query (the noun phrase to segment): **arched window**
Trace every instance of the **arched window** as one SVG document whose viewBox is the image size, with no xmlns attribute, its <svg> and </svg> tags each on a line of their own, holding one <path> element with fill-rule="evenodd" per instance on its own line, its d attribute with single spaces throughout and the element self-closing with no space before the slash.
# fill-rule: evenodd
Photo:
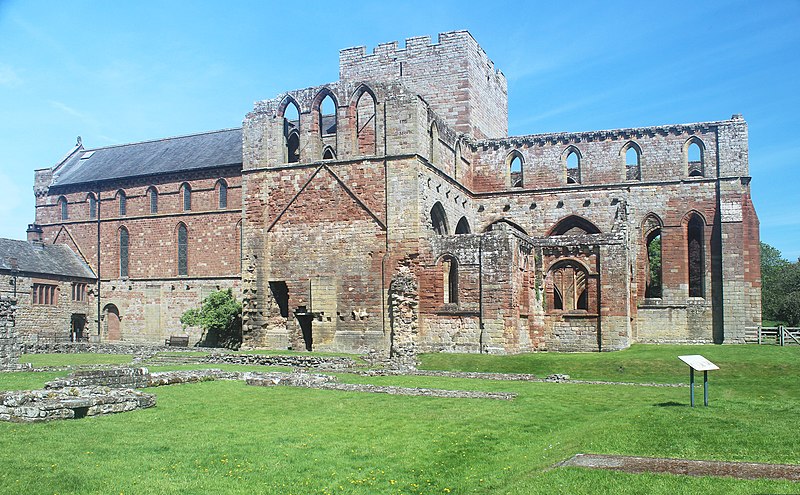
<svg viewBox="0 0 800 495">
<path fill-rule="evenodd" d="M 188 275 L 188 231 L 186 225 L 182 223 L 179 223 L 177 231 L 177 242 L 178 250 L 177 254 L 178 274 L 180 276 L 184 276 Z"/>
<path fill-rule="evenodd" d="M 456 227 L 455 234 L 471 234 L 471 229 L 468 220 L 464 215 L 460 219 Z"/>
<path fill-rule="evenodd" d="M 300 157 L 300 144 L 299 131 L 300 129 L 299 108 L 296 102 L 290 98 L 286 98 L 282 104 L 282 109 L 281 114 L 283 118 L 284 153 L 284 162 L 291 163 L 295 163 L 299 161 Z"/>
<path fill-rule="evenodd" d="M 435 122 L 431 125 L 430 132 L 430 163 L 436 165 L 439 161 L 438 151 L 439 145 L 439 133 L 438 128 Z"/>
<path fill-rule="evenodd" d="M 460 167 L 461 163 L 461 150 L 460 139 L 456 143 L 454 150 L 454 158 L 453 179 L 459 180 Z"/>
<path fill-rule="evenodd" d="M 581 184 L 581 157 L 579 151 L 574 147 L 570 147 L 567 151 L 565 162 L 566 166 L 566 184 Z"/>
<path fill-rule="evenodd" d="M 119 232 L 119 275 L 121 279 L 129 276 L 129 231 L 124 227 L 120 227 Z"/>
<path fill-rule="evenodd" d="M 95 196 L 92 192 L 87 195 L 87 199 L 89 210 L 89 219 L 96 219 L 97 215 L 97 201 Z"/>
<path fill-rule="evenodd" d="M 508 184 L 512 187 L 523 187 L 523 158 L 520 152 L 515 150 L 507 155 L 506 164 L 508 169 L 509 179 Z"/>
<path fill-rule="evenodd" d="M 445 211 L 441 203 L 437 201 L 432 208 L 430 213 L 433 230 L 439 235 L 448 235 L 449 231 L 446 215 Z"/>
<path fill-rule="evenodd" d="M 691 138 L 687 143 L 686 153 L 687 161 L 687 168 L 689 177 L 704 177 L 704 146 L 701 140 L 697 138 Z"/>
<path fill-rule="evenodd" d="M 119 215 L 124 217 L 127 213 L 127 200 L 126 193 L 122 190 L 117 190 L 117 197 L 119 209 Z"/>
<path fill-rule="evenodd" d="M 148 196 L 150 208 L 150 213 L 155 215 L 158 211 L 158 193 L 155 187 L 151 186 L 148 190 Z"/>
<path fill-rule="evenodd" d="M 218 209 L 227 209 L 227 199 L 228 185 L 224 179 L 219 179 L 217 182 L 217 187 Z"/>
<path fill-rule="evenodd" d="M 330 93 L 328 93 L 321 102 L 319 108 L 319 126 L 321 135 L 326 136 L 335 135 L 337 131 L 337 107 L 335 101 Z"/>
<path fill-rule="evenodd" d="M 68 220 L 69 216 L 68 211 L 68 204 L 67 199 L 63 196 L 62 196 L 58 199 L 58 203 L 60 210 L 60 212 L 61 220 L 64 221 Z"/>
<path fill-rule="evenodd" d="M 549 236 L 595 234 L 601 233 L 598 227 L 591 222 L 577 215 L 569 215 L 558 222 L 550 231 Z"/>
<path fill-rule="evenodd" d="M 692 214 L 687 225 L 687 239 L 689 287 L 689 297 L 704 297 L 705 260 L 704 223 L 703 219 L 697 214 Z"/>
<path fill-rule="evenodd" d="M 181 191 L 183 203 L 183 211 L 191 211 L 191 186 L 187 183 L 183 183 L 181 187 Z"/>
<path fill-rule="evenodd" d="M 577 263 L 573 262 L 565 262 L 557 265 L 552 269 L 550 274 L 553 292 L 552 297 L 552 309 L 565 311 L 584 310 L 588 310 L 588 293 L 587 274 L 584 268 Z"/>
<path fill-rule="evenodd" d="M 335 159 L 335 154 L 330 146 L 326 146 L 324 151 L 323 154 L 323 160 L 331 160 Z"/>
<path fill-rule="evenodd" d="M 356 127 L 358 150 L 359 155 L 376 155 L 376 103 L 372 94 L 365 89 L 356 103 Z"/>
<path fill-rule="evenodd" d="M 443 288 L 443 300 L 445 304 L 458 304 L 458 262 L 453 256 L 445 256 L 442 260 Z"/>
<path fill-rule="evenodd" d="M 637 144 L 633 142 L 628 142 L 623 149 L 625 160 L 626 180 L 641 180 L 641 150 Z"/>
</svg>

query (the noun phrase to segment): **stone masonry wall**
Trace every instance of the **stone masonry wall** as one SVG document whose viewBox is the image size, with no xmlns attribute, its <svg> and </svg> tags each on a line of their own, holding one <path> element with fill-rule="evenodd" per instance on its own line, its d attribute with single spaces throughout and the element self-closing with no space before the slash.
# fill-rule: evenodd
<svg viewBox="0 0 800 495">
<path fill-rule="evenodd" d="M 0 297 L 0 369 L 15 367 L 18 363 L 20 352 L 20 347 L 15 326 L 15 321 L 16 301 L 5 297 Z"/>
</svg>

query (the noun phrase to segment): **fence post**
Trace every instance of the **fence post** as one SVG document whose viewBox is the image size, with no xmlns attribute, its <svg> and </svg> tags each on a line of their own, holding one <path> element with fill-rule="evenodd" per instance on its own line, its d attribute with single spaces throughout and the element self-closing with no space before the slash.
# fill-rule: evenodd
<svg viewBox="0 0 800 495">
<path fill-rule="evenodd" d="M 784 327 L 781 325 L 779 325 L 778 328 L 779 342 L 780 346 L 784 346 Z"/>
<path fill-rule="evenodd" d="M 757 325 L 757 339 L 758 345 L 761 345 L 762 341 L 762 328 L 760 324 L 758 327 Z"/>
</svg>

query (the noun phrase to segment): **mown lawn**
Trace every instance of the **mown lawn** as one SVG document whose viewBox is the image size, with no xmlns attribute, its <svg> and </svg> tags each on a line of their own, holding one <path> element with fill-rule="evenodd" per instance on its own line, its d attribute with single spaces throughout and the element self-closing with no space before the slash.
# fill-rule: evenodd
<svg viewBox="0 0 800 495">
<path fill-rule="evenodd" d="M 700 352 L 723 368 L 711 374 L 711 408 L 689 408 L 687 388 L 506 382 L 420 377 L 362 377 L 340 374 L 341 381 L 442 388 L 508 391 L 519 393 L 514 401 L 409 397 L 289 388 L 252 388 L 240 382 L 209 382 L 149 389 L 159 397 L 156 408 L 117 415 L 35 425 L 0 423 L 0 493 L 196 494 L 435 493 L 535 494 L 540 493 L 798 493 L 798 483 L 655 475 L 635 475 L 550 466 L 579 452 L 789 463 L 800 463 L 800 431 L 794 426 L 800 406 L 800 348 L 740 346 L 638 346 L 619 353 L 562 355 L 548 354 L 502 357 L 450 355 L 423 356 L 425 366 L 446 369 L 570 374 L 575 378 L 626 381 L 686 382 L 689 371 L 675 356 Z M 0 389 L 37 387 L 56 373 L 0 373 Z"/>
</svg>

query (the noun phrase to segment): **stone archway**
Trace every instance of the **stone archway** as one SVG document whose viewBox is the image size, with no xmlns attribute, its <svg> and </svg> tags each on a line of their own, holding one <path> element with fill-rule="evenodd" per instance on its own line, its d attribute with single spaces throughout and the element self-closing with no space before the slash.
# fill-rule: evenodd
<svg viewBox="0 0 800 495">
<path fill-rule="evenodd" d="M 113 304 L 107 304 L 103 311 L 105 319 L 105 327 L 107 339 L 109 341 L 120 341 L 122 338 L 120 320 L 121 320 L 118 308 Z"/>
</svg>

